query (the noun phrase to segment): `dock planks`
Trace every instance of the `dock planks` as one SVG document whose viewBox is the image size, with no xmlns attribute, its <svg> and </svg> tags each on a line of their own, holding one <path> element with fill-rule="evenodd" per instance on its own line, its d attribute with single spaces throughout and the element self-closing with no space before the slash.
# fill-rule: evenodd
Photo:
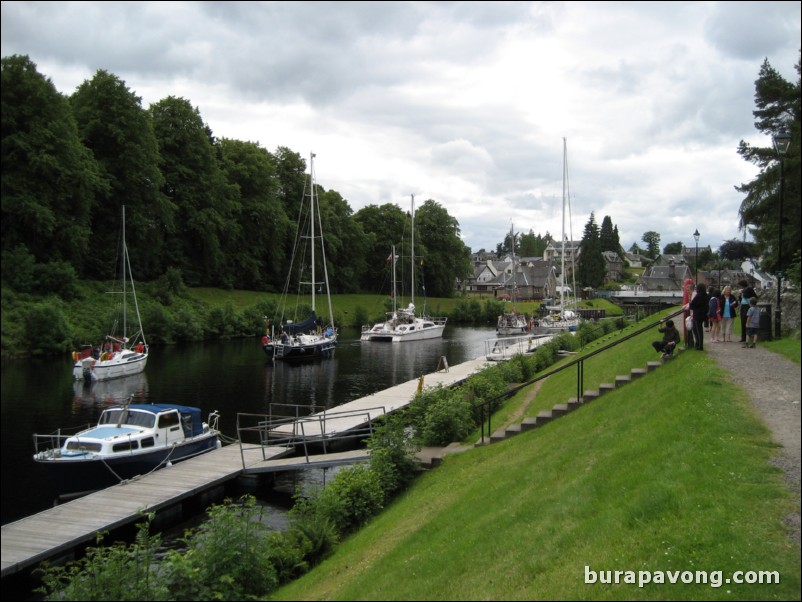
<svg viewBox="0 0 802 602">
<path fill-rule="evenodd" d="M 78 546 L 94 542 L 98 531 L 108 531 L 138 521 L 142 512 L 162 510 L 223 483 L 243 473 L 256 473 L 312 467 L 330 466 L 367 459 L 367 452 L 363 450 L 297 458 L 279 459 L 289 451 L 283 447 L 265 448 L 266 461 L 255 450 L 263 448 L 232 444 L 128 482 L 111 487 L 2 526 L 0 576 L 5 577 L 31 567 L 37 563 L 69 553 Z M 419 378 L 336 407 L 336 412 L 352 414 L 335 420 L 319 420 L 308 425 L 319 424 L 318 436 L 331 436 L 365 424 L 369 415 L 371 420 L 405 406 L 412 401 L 419 386 Z M 459 383 L 488 364 L 483 357 L 423 376 L 424 387 L 447 386 Z"/>
</svg>

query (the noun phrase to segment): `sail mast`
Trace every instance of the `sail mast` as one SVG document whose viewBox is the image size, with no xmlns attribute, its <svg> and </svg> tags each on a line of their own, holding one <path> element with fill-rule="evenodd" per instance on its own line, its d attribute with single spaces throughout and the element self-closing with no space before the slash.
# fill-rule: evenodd
<svg viewBox="0 0 802 602">
<path fill-rule="evenodd" d="M 414 234 L 415 228 L 414 226 L 415 216 L 414 193 L 411 197 L 411 250 L 410 254 L 411 262 L 411 294 L 410 303 L 414 305 L 414 294 L 416 282 L 415 273 L 415 258 L 414 254 L 415 246 L 415 241 Z"/>
<path fill-rule="evenodd" d="M 563 177 L 563 192 L 562 215 L 562 239 L 561 262 L 561 278 L 560 301 L 560 312 L 563 317 L 565 313 L 564 302 L 564 291 L 566 283 L 565 272 L 565 228 L 566 206 L 566 189 L 567 167 L 567 142 L 565 137 L 563 138 L 564 146 Z"/>
<path fill-rule="evenodd" d="M 314 166 L 315 153 L 310 153 L 310 214 L 311 230 L 310 234 L 311 250 L 311 302 L 312 313 L 314 313 L 316 308 L 315 287 L 316 287 L 315 268 L 315 208 L 314 197 L 315 189 Z"/>
<path fill-rule="evenodd" d="M 123 346 L 125 345 L 127 334 L 127 273 L 126 273 L 128 258 L 126 241 L 125 222 L 125 204 L 122 207 L 122 283 L 123 289 L 122 312 L 122 319 L 123 323 L 122 334 Z"/>
</svg>

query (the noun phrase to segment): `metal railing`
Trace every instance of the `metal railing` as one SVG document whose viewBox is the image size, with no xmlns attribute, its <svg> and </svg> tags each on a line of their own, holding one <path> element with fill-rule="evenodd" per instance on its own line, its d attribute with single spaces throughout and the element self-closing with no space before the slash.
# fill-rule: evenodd
<svg viewBox="0 0 802 602">
<path fill-rule="evenodd" d="M 487 435 L 489 439 L 492 434 L 491 421 L 494 407 L 503 400 L 509 398 L 519 391 L 541 380 L 575 366 L 577 371 L 576 389 L 577 393 L 576 398 L 580 402 L 584 397 L 584 365 L 585 361 L 653 328 L 661 322 L 683 313 L 682 308 L 667 315 L 658 322 L 651 323 L 589 353 L 573 360 L 559 367 L 539 375 L 528 381 L 510 389 L 503 394 L 474 405 L 474 409 L 479 411 L 481 428 L 481 443 L 485 443 L 485 422 L 487 426 Z"/>
<path fill-rule="evenodd" d="M 271 447 L 280 447 L 291 448 L 295 454 L 300 448 L 307 463 L 310 462 L 310 445 L 320 445 L 324 454 L 328 453 L 328 448 L 336 442 L 358 439 L 363 440 L 373 435 L 375 421 L 387 412 L 383 406 L 353 410 L 335 411 L 325 411 L 298 418 L 288 417 L 277 418 L 272 415 L 237 413 L 237 429 L 243 467 L 246 468 L 245 452 L 260 451 L 263 460 L 268 460 L 267 449 Z M 338 422 L 342 427 L 338 428 Z"/>
</svg>

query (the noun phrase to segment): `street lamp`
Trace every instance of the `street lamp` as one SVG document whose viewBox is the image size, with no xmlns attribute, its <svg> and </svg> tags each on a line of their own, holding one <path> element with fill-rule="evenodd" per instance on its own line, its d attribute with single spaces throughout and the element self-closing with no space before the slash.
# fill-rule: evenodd
<svg viewBox="0 0 802 602">
<path fill-rule="evenodd" d="M 700 234 L 697 228 L 693 234 L 696 245 L 695 250 L 695 284 L 699 285 L 698 284 L 698 245 Z"/>
<path fill-rule="evenodd" d="M 780 159 L 780 178 L 779 201 L 778 238 L 777 262 L 776 266 L 777 274 L 777 302 L 775 310 L 775 339 L 781 339 L 781 286 L 783 275 L 783 264 L 782 260 L 783 242 L 783 206 L 784 184 L 784 159 L 790 147 L 791 137 L 786 131 L 781 131 L 773 137 L 773 142 L 775 150 Z"/>
</svg>

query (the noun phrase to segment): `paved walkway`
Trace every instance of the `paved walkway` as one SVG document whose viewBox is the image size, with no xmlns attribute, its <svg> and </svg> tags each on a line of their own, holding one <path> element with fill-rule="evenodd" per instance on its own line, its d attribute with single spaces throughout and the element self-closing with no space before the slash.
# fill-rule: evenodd
<svg viewBox="0 0 802 602">
<path fill-rule="evenodd" d="M 745 390 L 766 425 L 772 433 L 774 441 L 781 447 L 773 463 L 784 471 L 786 482 L 796 498 L 796 510 L 787 518 L 794 542 L 800 544 L 800 476 L 802 464 L 802 423 L 800 419 L 801 377 L 802 371 L 799 365 L 777 354 L 760 347 L 760 342 L 755 349 L 742 348 L 740 342 L 712 343 L 706 336 L 705 351 L 718 362 L 721 368 L 728 372 L 733 382 Z"/>
</svg>

